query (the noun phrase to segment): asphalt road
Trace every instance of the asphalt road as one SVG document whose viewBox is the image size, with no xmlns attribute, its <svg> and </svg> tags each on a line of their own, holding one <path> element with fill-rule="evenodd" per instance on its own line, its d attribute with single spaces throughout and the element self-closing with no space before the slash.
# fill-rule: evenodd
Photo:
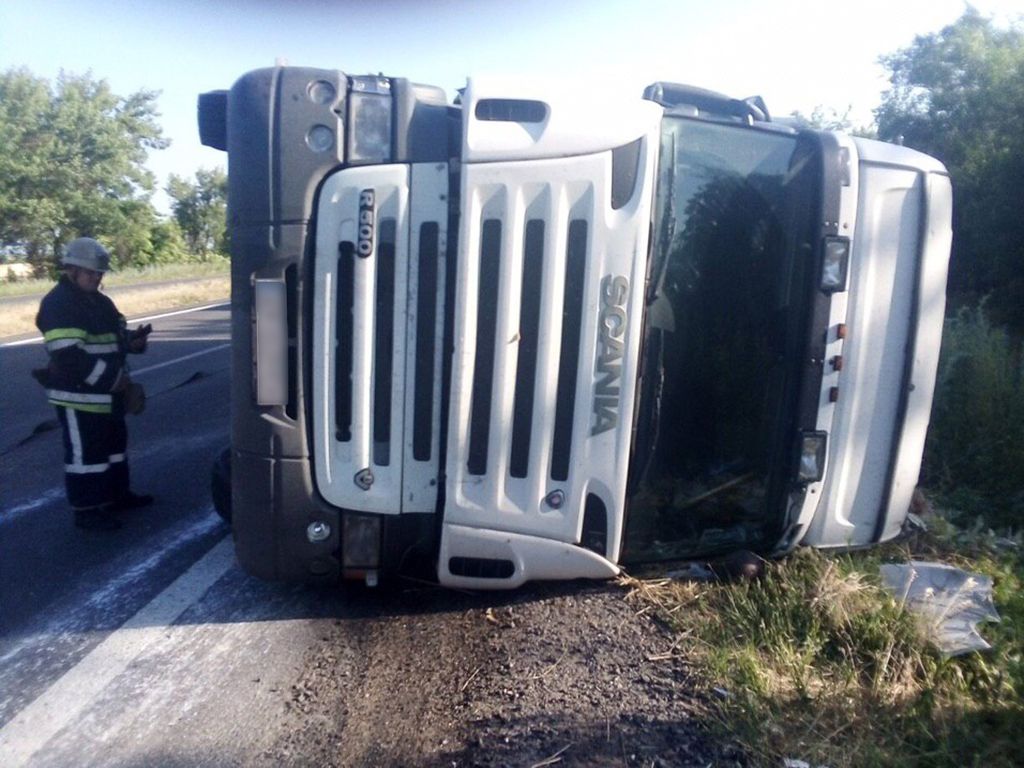
<svg viewBox="0 0 1024 768">
<path fill-rule="evenodd" d="M 229 438 L 229 320 L 226 306 L 155 317 L 149 353 L 134 359 L 133 375 L 150 393 L 146 412 L 129 421 L 129 453 L 134 488 L 157 496 L 154 506 L 131 514 L 120 531 L 104 532 L 76 530 L 64 499 L 60 435 L 51 409 L 28 372 L 46 359 L 38 340 L 0 347 L 0 639 L 0 763 L 1 767 L 340 766 L 356 768 L 549 764 L 576 750 L 566 765 L 651 765 L 650 755 L 665 755 L 664 765 L 708 765 L 710 752 L 680 703 L 693 696 L 684 670 L 654 622 L 637 622 L 634 609 L 611 585 L 532 585 L 512 593 L 462 594 L 412 582 L 391 593 L 357 586 L 319 589 L 261 582 L 238 569 L 228 528 L 214 513 L 209 496 L 209 467 Z"/>
<path fill-rule="evenodd" d="M 435 730 L 423 729 L 423 686 L 402 664 L 424 668 L 442 657 L 461 670 L 465 638 L 459 618 L 466 607 L 450 592 L 418 586 L 397 605 L 364 588 L 313 588 L 262 582 L 244 573 L 236 563 L 229 529 L 213 511 L 209 489 L 210 467 L 229 436 L 229 312 L 225 306 L 154 316 L 149 352 L 131 359 L 134 376 L 149 392 L 146 412 L 129 420 L 129 458 L 134 489 L 156 495 L 154 506 L 126 515 L 124 527 L 112 532 L 76 530 L 64 498 L 60 434 L 52 409 L 28 372 L 46 359 L 38 339 L 1 344 L 0 432 L 0 766 L 51 766 L 55 768 L 114 766 L 434 765 L 434 757 L 420 758 L 426 749 L 452 749 L 445 736 L 453 727 L 451 717 L 436 718 Z M 435 685 L 434 708 L 451 706 L 452 692 Z M 443 655 L 420 640 L 421 633 L 445 649 Z M 478 605 L 477 628 L 491 629 Z M 407 624 L 406 615 L 434 616 Z M 406 685 L 406 694 L 396 697 L 393 685 Z M 380 707 L 390 710 L 389 720 L 379 717 Z"/>
<path fill-rule="evenodd" d="M 279 597 L 290 592 L 251 581 L 236 569 L 228 528 L 211 509 L 208 473 L 214 458 L 229 439 L 229 311 L 225 306 L 154 317 L 149 352 L 131 359 L 134 378 L 148 389 L 147 410 L 129 421 L 129 456 L 134 489 L 157 496 L 154 506 L 131 514 L 122 529 L 111 533 L 74 529 L 64 497 L 60 435 L 52 409 L 28 372 L 46 361 L 39 341 L 0 346 L 0 370 L 5 381 L 0 396 L 0 706 L 0 765 L 153 764 L 153 753 L 188 755 L 179 728 L 169 728 L 168 707 L 180 722 L 192 705 L 200 711 L 194 732 L 208 755 L 216 755 L 225 738 L 220 719 L 202 718 L 202 701 L 211 699 L 210 678 L 195 678 L 197 653 L 217 668 L 217 675 L 232 678 L 239 664 L 260 664 L 259 653 L 248 661 L 225 662 L 223 649 L 245 647 L 259 637 L 234 621 L 249 608 L 264 617 L 281 609 Z M 128 668 L 143 654 L 153 663 L 165 665 L 162 670 Z M 220 650 L 202 651 L 203 643 L 214 643 Z M 108 748 L 111 741 L 127 745 L 120 751 Z M 223 581 L 217 596 L 206 594 Z M 149 731 L 163 731 L 168 743 Z"/>
</svg>

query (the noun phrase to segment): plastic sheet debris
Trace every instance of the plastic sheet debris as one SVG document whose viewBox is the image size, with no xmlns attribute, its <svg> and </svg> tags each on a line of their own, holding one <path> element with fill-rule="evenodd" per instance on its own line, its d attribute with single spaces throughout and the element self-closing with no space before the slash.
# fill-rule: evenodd
<svg viewBox="0 0 1024 768">
<path fill-rule="evenodd" d="M 763 574 L 765 560 L 751 551 L 741 549 L 724 555 L 717 559 L 705 563 L 697 562 L 686 563 L 682 568 L 668 571 L 666 576 L 671 579 L 699 582 L 721 581 L 727 582 L 756 579 Z"/>
<path fill-rule="evenodd" d="M 925 520 L 920 516 L 912 512 L 908 513 L 904 526 L 911 531 L 925 532 L 928 531 L 928 526 Z"/>
<path fill-rule="evenodd" d="M 977 624 L 984 621 L 1000 621 L 992 600 L 992 580 L 987 576 L 967 572 L 943 563 L 913 561 L 908 564 L 884 564 L 880 569 L 883 585 L 909 610 L 920 618 L 930 639 L 944 656 L 956 656 L 975 651 L 985 650 L 991 647 L 978 633 Z"/>
<path fill-rule="evenodd" d="M 666 574 L 667 578 L 679 580 L 702 582 L 707 582 L 714 581 L 715 575 L 705 563 L 688 563 L 682 568 L 668 571 Z"/>
</svg>

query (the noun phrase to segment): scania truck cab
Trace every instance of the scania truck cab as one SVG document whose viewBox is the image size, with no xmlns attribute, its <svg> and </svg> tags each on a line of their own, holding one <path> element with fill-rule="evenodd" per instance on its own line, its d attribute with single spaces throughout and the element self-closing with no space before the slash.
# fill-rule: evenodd
<svg viewBox="0 0 1024 768">
<path fill-rule="evenodd" d="M 777 556 L 798 547 L 862 548 L 899 534 L 918 478 L 939 353 L 951 232 L 951 181 L 940 162 L 907 148 L 773 122 L 761 99 L 738 100 L 689 86 L 657 82 L 632 99 L 540 81 L 471 78 L 452 104 L 441 89 L 394 77 L 349 75 L 336 70 L 278 66 L 247 73 L 229 90 L 202 94 L 198 105 L 202 142 L 227 152 L 232 276 L 232 419 L 229 497 L 238 560 L 248 571 L 266 578 L 313 581 L 423 575 L 454 588 L 511 588 L 533 579 L 608 578 L 632 563 L 711 557 L 740 548 Z"/>
</svg>

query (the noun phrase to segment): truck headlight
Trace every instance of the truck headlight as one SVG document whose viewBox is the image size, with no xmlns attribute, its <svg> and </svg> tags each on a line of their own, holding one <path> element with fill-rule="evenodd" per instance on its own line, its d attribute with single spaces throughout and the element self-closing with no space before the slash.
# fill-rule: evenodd
<svg viewBox="0 0 1024 768">
<path fill-rule="evenodd" d="M 845 291 L 850 247 L 850 239 L 843 237 L 826 237 L 824 244 L 824 253 L 820 286 L 822 291 L 830 293 Z"/>
<path fill-rule="evenodd" d="M 348 143 L 347 160 L 353 163 L 386 162 L 391 159 L 392 133 L 392 108 L 391 83 L 387 78 L 372 76 L 351 77 L 348 105 Z"/>
<path fill-rule="evenodd" d="M 798 442 L 796 476 L 799 483 L 810 483 L 820 481 L 823 476 L 827 445 L 827 433 L 822 431 L 800 432 Z"/>
</svg>

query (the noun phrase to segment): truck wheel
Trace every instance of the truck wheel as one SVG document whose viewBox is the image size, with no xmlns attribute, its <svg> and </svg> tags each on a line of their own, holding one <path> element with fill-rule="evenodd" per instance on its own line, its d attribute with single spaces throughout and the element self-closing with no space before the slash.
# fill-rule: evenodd
<svg viewBox="0 0 1024 768">
<path fill-rule="evenodd" d="M 231 498 L 231 451 L 230 446 L 222 451 L 214 463 L 211 474 L 211 494 L 215 510 L 224 521 L 230 524 L 232 519 Z"/>
</svg>

